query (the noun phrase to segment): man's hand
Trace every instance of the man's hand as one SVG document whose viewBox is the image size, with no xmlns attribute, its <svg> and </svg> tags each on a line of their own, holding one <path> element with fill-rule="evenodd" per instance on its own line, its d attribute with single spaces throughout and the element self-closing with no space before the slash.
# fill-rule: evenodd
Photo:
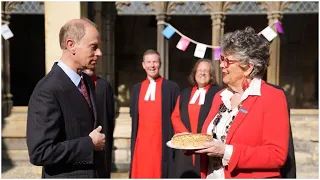
<svg viewBox="0 0 320 180">
<path fill-rule="evenodd" d="M 102 130 L 102 126 L 98 126 L 97 128 L 92 131 L 89 135 L 91 137 L 94 147 L 95 150 L 98 151 L 103 151 L 105 143 L 105 135 L 102 133 L 99 132 Z"/>
</svg>

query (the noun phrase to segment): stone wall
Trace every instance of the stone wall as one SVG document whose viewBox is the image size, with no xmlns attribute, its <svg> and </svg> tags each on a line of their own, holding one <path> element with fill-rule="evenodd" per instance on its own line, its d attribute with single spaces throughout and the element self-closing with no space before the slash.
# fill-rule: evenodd
<svg viewBox="0 0 320 180">
<path fill-rule="evenodd" d="M 297 178 L 319 178 L 319 159 L 318 161 L 319 151 L 318 149 L 319 145 L 319 127 L 318 114 L 318 110 L 291 110 L 291 124 L 293 135 L 294 142 L 296 163 L 297 169 Z"/>
<path fill-rule="evenodd" d="M 37 167 L 30 164 L 28 160 L 28 155 L 25 138 L 26 128 L 27 107 L 14 107 L 12 115 L 4 119 L 2 134 L 2 178 L 40 178 L 41 171 L 41 167 Z M 297 178 L 318 178 L 319 167 L 318 158 L 319 135 L 318 124 L 318 110 L 291 110 L 291 123 L 294 140 L 296 162 L 297 166 Z M 115 137 L 114 144 L 114 150 L 113 159 L 114 161 L 113 172 L 128 172 L 130 160 L 130 147 L 131 125 L 131 120 L 129 114 L 129 108 L 123 106 L 120 110 L 120 114 L 116 121 L 114 136 Z M 126 178 L 126 173 L 125 175 L 121 178 Z"/>
</svg>

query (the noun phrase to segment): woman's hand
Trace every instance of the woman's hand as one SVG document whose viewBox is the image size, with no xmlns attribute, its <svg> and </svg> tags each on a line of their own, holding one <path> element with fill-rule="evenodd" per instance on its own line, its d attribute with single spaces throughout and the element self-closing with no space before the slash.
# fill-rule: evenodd
<svg viewBox="0 0 320 180">
<path fill-rule="evenodd" d="M 208 142 L 204 143 L 204 146 L 208 148 L 204 149 L 203 149 L 195 151 L 195 153 L 205 153 L 209 156 L 216 157 L 223 157 L 224 155 L 226 144 L 223 143 L 219 141 L 210 141 L 212 142 Z"/>
</svg>

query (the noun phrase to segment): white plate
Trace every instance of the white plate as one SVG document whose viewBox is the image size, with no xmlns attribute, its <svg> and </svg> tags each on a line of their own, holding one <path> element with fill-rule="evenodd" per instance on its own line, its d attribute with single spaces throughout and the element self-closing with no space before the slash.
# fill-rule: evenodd
<svg viewBox="0 0 320 180">
<path fill-rule="evenodd" d="M 176 149 L 191 150 L 201 149 L 205 149 L 206 147 L 205 146 L 197 147 L 187 147 L 183 148 L 172 145 L 172 144 L 171 140 L 167 142 L 166 145 L 171 148 Z"/>
</svg>

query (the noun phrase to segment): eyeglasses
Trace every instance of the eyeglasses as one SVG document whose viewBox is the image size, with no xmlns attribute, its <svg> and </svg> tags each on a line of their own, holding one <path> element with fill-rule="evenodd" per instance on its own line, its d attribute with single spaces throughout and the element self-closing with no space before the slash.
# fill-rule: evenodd
<svg viewBox="0 0 320 180">
<path fill-rule="evenodd" d="M 227 57 L 220 55 L 220 64 L 223 63 L 223 64 L 227 69 L 229 66 L 229 65 L 233 64 L 239 61 L 240 60 L 229 60 Z"/>
</svg>

